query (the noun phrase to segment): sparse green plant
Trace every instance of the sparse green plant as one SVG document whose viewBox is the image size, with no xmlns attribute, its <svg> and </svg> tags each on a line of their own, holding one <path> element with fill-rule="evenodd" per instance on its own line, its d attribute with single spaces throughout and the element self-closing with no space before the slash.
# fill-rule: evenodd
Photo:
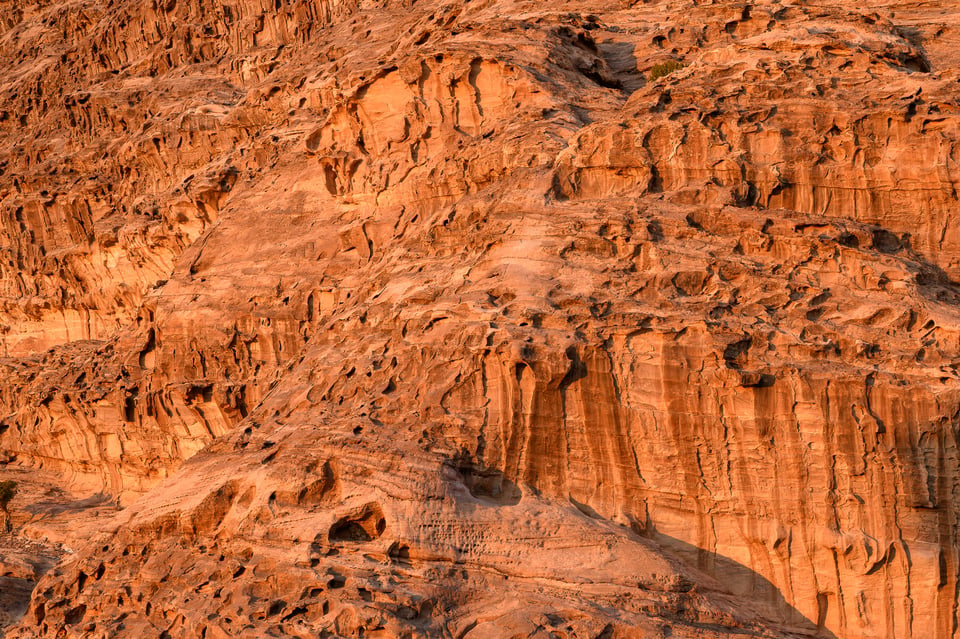
<svg viewBox="0 0 960 639">
<path fill-rule="evenodd" d="M 655 64 L 651 69 L 649 76 L 649 81 L 653 82 L 674 72 L 684 68 L 684 64 L 676 60 L 670 60 Z"/>
</svg>

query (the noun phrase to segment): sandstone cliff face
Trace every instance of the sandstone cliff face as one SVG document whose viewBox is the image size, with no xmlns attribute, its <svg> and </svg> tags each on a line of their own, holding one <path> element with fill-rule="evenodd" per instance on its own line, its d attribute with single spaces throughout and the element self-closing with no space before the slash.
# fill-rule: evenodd
<svg viewBox="0 0 960 639">
<path fill-rule="evenodd" d="M 0 277 L 3 336 L 0 443 L 11 468 L 56 474 L 79 497 L 105 491 L 127 506 L 40 582 L 14 636 L 457 636 L 699 636 L 954 637 L 958 626 L 958 453 L 960 318 L 958 207 L 960 11 L 913 2 L 792 4 L 781 2 L 418 2 L 11 3 L 0 9 L 0 92 L 0 231 L 7 259 Z M 648 80 L 653 65 L 673 58 L 686 65 L 663 79 Z"/>
</svg>

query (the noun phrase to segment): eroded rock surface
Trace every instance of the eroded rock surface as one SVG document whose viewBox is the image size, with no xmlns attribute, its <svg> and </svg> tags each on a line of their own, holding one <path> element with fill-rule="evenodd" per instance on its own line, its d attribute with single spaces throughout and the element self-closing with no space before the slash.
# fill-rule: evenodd
<svg viewBox="0 0 960 639">
<path fill-rule="evenodd" d="M 960 205 L 960 9 L 918 2 L 701 2 L 345 1 L 155 3 L 82 0 L 70 4 L 10 3 L 0 8 L 0 236 L 7 258 L 0 272 L 3 343 L 0 444 L 11 470 L 57 474 L 78 499 L 105 494 L 128 507 L 62 542 L 73 551 L 43 578 L 12 637 L 260 637 L 264 636 L 621 637 L 697 636 L 954 637 L 958 623 L 958 434 L 960 410 Z M 684 66 L 655 81 L 649 71 L 669 59 Z"/>
</svg>

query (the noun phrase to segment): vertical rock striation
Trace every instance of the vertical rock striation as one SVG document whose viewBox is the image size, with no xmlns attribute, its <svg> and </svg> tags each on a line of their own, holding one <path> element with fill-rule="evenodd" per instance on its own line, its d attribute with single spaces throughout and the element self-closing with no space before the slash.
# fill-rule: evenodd
<svg viewBox="0 0 960 639">
<path fill-rule="evenodd" d="M 818 3 L 661 1 L 648 3 L 429 1 L 139 3 L 84 1 L 69 4 L 13 3 L 0 10 L 0 195 L 0 310 L 5 358 L 0 362 L 0 445 L 10 466 L 56 472 L 77 495 L 107 492 L 127 507 L 41 580 L 13 637 L 512 636 L 535 637 L 955 637 L 958 624 L 958 468 L 960 313 L 958 10 L 915 2 Z M 650 69 L 669 59 L 683 66 L 658 80 Z"/>
</svg>

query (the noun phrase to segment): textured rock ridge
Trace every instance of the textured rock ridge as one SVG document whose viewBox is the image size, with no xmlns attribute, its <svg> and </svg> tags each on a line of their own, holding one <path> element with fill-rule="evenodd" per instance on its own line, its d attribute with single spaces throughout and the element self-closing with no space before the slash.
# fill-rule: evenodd
<svg viewBox="0 0 960 639">
<path fill-rule="evenodd" d="M 180 259 L 189 259 L 242 171 L 253 172 L 275 162 L 276 144 L 261 128 L 277 121 L 255 87 L 288 44 L 309 42 L 312 32 L 351 10 L 349 3 L 297 3 L 267 12 L 265 7 L 186 3 L 87 3 L 80 5 L 15 5 L 7 9 L 0 56 L 10 72 L 4 79 L 2 190 L 3 245 L 8 255 L 0 281 L 5 355 L 31 357 L 8 364 L 4 393 L 19 456 L 58 470 L 83 489 L 142 492 L 168 469 L 237 422 L 259 398 L 257 373 L 267 377 L 281 357 L 273 353 L 273 321 L 280 323 L 279 333 L 295 330 L 278 318 L 261 321 L 253 312 L 236 316 L 237 343 L 223 363 L 221 353 L 206 372 L 202 354 L 181 355 L 195 347 L 185 325 L 161 334 L 154 318 L 161 289 Z M 119 329 L 143 327 L 107 344 Z M 151 375 L 158 365 L 180 369 Z M 38 362 L 36 353 L 54 347 Z"/>
<path fill-rule="evenodd" d="M 108 492 L 127 508 L 102 523 L 40 582 L 12 637 L 362 637 L 955 637 L 958 625 L 958 466 L 960 314 L 958 208 L 960 11 L 918 2 L 677 2 L 623 3 L 447 2 L 107 3 L 88 1 L 67 4 L 9 3 L 1 8 L 0 215 L 6 262 L 0 275 L 3 340 L 0 443 L 10 470 L 55 473 L 79 497 Z M 684 67 L 655 81 L 649 70 L 669 59 Z"/>
</svg>

